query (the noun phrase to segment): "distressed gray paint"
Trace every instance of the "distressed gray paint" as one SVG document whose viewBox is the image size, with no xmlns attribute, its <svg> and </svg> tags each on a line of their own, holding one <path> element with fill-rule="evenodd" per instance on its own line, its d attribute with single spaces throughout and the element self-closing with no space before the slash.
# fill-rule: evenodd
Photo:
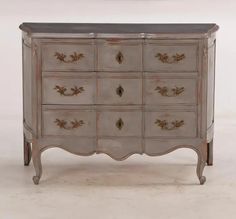
<svg viewBox="0 0 236 219">
<path fill-rule="evenodd" d="M 173 78 L 171 79 L 163 77 L 156 76 L 151 78 L 146 78 L 144 84 L 145 82 L 145 104 L 191 104 L 196 105 L 197 103 L 197 80 L 194 78 L 190 79 L 182 78 L 183 79 Z M 166 87 L 168 90 L 168 97 L 162 94 L 156 89 L 158 87 L 162 88 Z M 176 87 L 180 88 L 184 88 L 183 92 L 176 96 L 175 96 L 173 91 L 171 90 L 176 88 Z"/>
<path fill-rule="evenodd" d="M 114 105 L 121 104 L 142 104 L 142 80 L 140 79 L 129 79 L 115 78 L 117 79 L 111 78 L 99 78 L 97 81 L 98 88 L 97 97 L 97 103 L 100 104 L 116 104 Z M 117 94 L 117 89 L 121 88 L 119 87 L 123 88 L 123 92 L 121 95 Z"/>
<path fill-rule="evenodd" d="M 198 42 L 194 41 L 185 41 L 181 40 L 177 41 L 171 40 L 173 41 L 163 40 L 146 40 L 144 46 L 144 70 L 147 71 L 163 71 L 172 72 L 197 71 L 198 53 Z M 155 56 L 159 53 L 163 54 L 167 54 L 170 58 L 174 55 L 177 54 L 185 54 L 185 58 L 184 59 L 172 64 L 163 63 Z"/>
<path fill-rule="evenodd" d="M 109 40 L 99 40 L 97 45 L 98 51 L 98 71 L 141 71 L 142 69 L 142 44 L 140 40 L 118 40 L 110 39 L 112 40 L 107 39 Z M 123 55 L 123 59 L 122 63 L 120 63 L 116 60 L 116 56 L 117 56 L 119 52 Z"/>
<path fill-rule="evenodd" d="M 28 165 L 31 157 L 29 143 L 32 142 L 32 154 L 36 175 L 33 179 L 37 185 L 42 174 L 41 153 L 45 150 L 52 147 L 58 147 L 75 154 L 85 156 L 95 153 L 105 153 L 117 160 L 122 160 L 135 153 L 141 154 L 145 153 L 151 156 L 157 156 L 165 154 L 180 148 L 188 148 L 193 150 L 198 154 L 197 174 L 201 184 L 205 183 L 205 178 L 202 174 L 206 161 L 210 166 L 213 162 L 212 157 L 214 85 L 214 64 L 215 49 L 212 49 L 215 41 L 215 31 L 219 28 L 214 24 L 182 24 L 162 25 L 156 24 L 148 25 L 144 24 L 140 25 L 84 24 L 22 24 L 23 36 L 24 109 L 25 165 Z M 177 53 L 184 53 L 186 58 L 179 62 L 170 64 L 162 62 L 155 57 L 156 52 L 166 53 L 170 56 Z M 84 54 L 84 58 L 77 62 L 63 63 L 55 57 L 55 52 L 64 52 L 68 57 L 75 52 Z M 54 89 L 55 85 L 65 86 L 70 92 L 70 88 L 84 86 L 84 91 L 78 95 L 70 96 L 62 96 Z M 176 86 L 185 88 L 183 93 L 172 97 L 163 96 L 154 88 L 166 86 L 170 90 Z M 172 130 L 163 129 L 155 123 L 156 119 L 165 120 L 170 123 L 176 120 L 184 120 L 184 125 Z M 71 121 L 75 119 L 84 121 L 83 125 L 74 129 L 61 128 L 55 123 L 56 119 Z M 117 62 L 116 56 L 118 52 L 122 52 L 123 58 L 121 63 Z M 124 125 L 119 129 L 116 125 L 117 119 L 122 119 Z M 116 91 L 118 86 L 123 87 L 123 93 L 119 96 Z M 32 96 L 26 94 L 31 92 Z"/>
<path fill-rule="evenodd" d="M 98 133 L 96 134 L 100 137 L 101 136 L 112 136 L 110 137 L 122 136 L 141 137 L 142 127 L 142 114 L 141 110 L 139 111 L 129 110 L 131 111 L 122 111 L 116 110 L 118 111 L 111 111 L 113 112 L 105 111 L 99 112 L 97 116 L 98 129 Z M 123 125 L 120 129 L 118 128 L 117 128 L 116 124 L 119 119 L 123 120 Z"/>
<path fill-rule="evenodd" d="M 32 81 L 31 68 L 31 50 L 30 45 L 27 44 L 23 41 L 22 47 L 23 51 L 23 92 L 23 111 L 25 123 L 29 125 L 29 127 L 32 127 L 32 113 L 30 109 L 31 109 L 32 101 L 32 96 L 31 92 L 32 88 L 31 79 Z M 28 64 L 25 64 L 26 63 Z"/>
<path fill-rule="evenodd" d="M 43 89 L 42 88 L 43 95 L 42 100 L 43 104 L 95 104 L 96 86 L 96 78 L 89 78 L 67 77 L 63 77 L 59 75 L 56 77 L 44 77 L 42 81 Z M 83 89 L 81 92 L 76 95 L 70 96 L 65 96 L 60 94 L 55 88 L 57 86 L 63 87 L 67 89 L 65 93 L 66 95 L 69 94 L 69 95 L 74 93 L 71 89 L 77 87 L 78 89 L 82 87 Z"/>
<path fill-rule="evenodd" d="M 145 137 L 167 137 L 171 138 L 176 137 L 197 137 L 196 113 L 194 112 L 186 112 L 170 111 L 166 110 L 165 112 L 145 112 Z M 175 129 L 171 130 L 165 130 L 158 126 L 155 122 L 157 119 L 162 120 L 166 120 L 168 123 L 168 127 L 172 127 L 171 123 L 175 121 L 176 120 L 180 121 L 182 120 L 184 121 L 184 125 Z"/>
<path fill-rule="evenodd" d="M 79 40 L 76 44 L 68 43 L 56 43 L 46 44 L 42 46 L 42 67 L 43 71 L 76 71 L 93 71 L 94 69 L 94 46 L 92 45 L 93 41 L 91 40 Z M 66 55 L 66 59 L 64 60 L 71 60 L 70 56 L 74 54 L 75 52 L 78 54 L 82 54 L 83 56 L 80 60 L 70 63 L 65 63 L 57 59 L 55 55 L 56 52 L 65 54 Z"/>
<path fill-rule="evenodd" d="M 42 126 L 43 136 L 47 135 L 62 136 L 67 135 L 74 136 L 78 136 L 91 137 L 96 136 L 96 112 L 93 110 L 87 109 L 79 110 L 81 109 L 71 110 L 61 110 L 57 109 L 51 110 L 44 110 L 43 113 L 43 124 Z M 66 121 L 67 123 L 66 127 L 71 127 L 71 121 L 77 120 L 78 121 L 83 120 L 84 124 L 77 128 L 75 128 L 70 130 L 64 129 L 59 127 L 55 122 L 56 119 L 58 119 Z"/>
</svg>

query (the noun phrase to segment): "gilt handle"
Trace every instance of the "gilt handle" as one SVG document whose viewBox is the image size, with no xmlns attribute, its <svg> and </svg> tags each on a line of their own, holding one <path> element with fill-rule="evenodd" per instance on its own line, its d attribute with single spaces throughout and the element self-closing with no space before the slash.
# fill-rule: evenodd
<svg viewBox="0 0 236 219">
<path fill-rule="evenodd" d="M 69 58 L 66 57 L 68 56 L 63 53 L 57 52 L 55 52 L 54 56 L 60 61 L 66 63 L 73 63 L 77 62 L 82 58 L 84 58 L 84 54 L 83 53 L 79 53 L 75 52 L 73 54 L 69 55 Z"/>
<path fill-rule="evenodd" d="M 69 122 L 64 120 L 58 119 L 57 119 L 53 122 L 55 122 L 57 126 L 60 126 L 58 127 L 62 129 L 69 130 L 76 129 L 80 127 L 84 124 L 84 121 L 83 120 L 79 120 L 79 121 L 75 119 L 73 121 L 69 121 Z M 67 124 L 69 123 L 70 125 Z"/>
<path fill-rule="evenodd" d="M 84 88 L 83 87 L 79 87 L 79 88 L 76 86 L 75 86 L 69 90 L 71 90 L 71 93 L 66 93 L 68 89 L 66 87 L 57 85 L 53 88 L 61 95 L 64 96 L 76 96 L 84 91 Z"/>
<path fill-rule="evenodd" d="M 162 96 L 169 97 L 175 97 L 179 95 L 184 92 L 185 88 L 183 87 L 177 87 L 170 89 L 165 86 L 163 87 L 158 86 L 154 89 L 157 90 Z"/>
<path fill-rule="evenodd" d="M 154 56 L 163 63 L 171 64 L 173 63 L 177 63 L 186 58 L 184 53 L 182 54 L 177 53 L 171 56 L 170 56 L 166 53 L 158 53 Z"/>
<path fill-rule="evenodd" d="M 163 120 L 157 119 L 155 122 L 155 124 L 163 130 L 174 130 L 179 128 L 183 126 L 184 124 L 184 120 L 177 120 L 170 122 L 165 121 L 167 120 Z"/>
</svg>

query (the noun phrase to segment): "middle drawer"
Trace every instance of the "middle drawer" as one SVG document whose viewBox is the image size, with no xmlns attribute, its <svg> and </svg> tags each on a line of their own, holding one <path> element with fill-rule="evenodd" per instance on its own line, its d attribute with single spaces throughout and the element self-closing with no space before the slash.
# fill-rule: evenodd
<svg viewBox="0 0 236 219">
<path fill-rule="evenodd" d="M 90 73 L 90 76 L 85 74 L 77 76 L 73 73 L 73 74 L 68 73 L 66 77 L 64 73 L 61 77 L 59 74 L 49 75 L 46 74 L 43 78 L 42 82 L 42 86 L 43 104 L 97 104 L 127 105 L 142 104 L 142 78 L 138 77 L 128 78 L 116 78 L 102 77 L 96 78 L 96 73 Z"/>
<path fill-rule="evenodd" d="M 121 78 L 98 78 L 97 81 L 97 103 L 100 104 L 106 104 L 121 105 L 125 104 L 129 105 L 138 104 L 142 104 L 142 78 L 125 78 L 127 79 Z"/>
<path fill-rule="evenodd" d="M 91 77 L 72 77 L 60 76 L 56 75 L 54 76 L 53 75 L 49 76 L 43 77 L 42 82 L 42 88 L 43 104 L 95 104 L 96 102 L 96 79 L 94 75 Z"/>
<path fill-rule="evenodd" d="M 96 76 L 96 73 L 92 73 L 84 75 L 79 74 L 77 77 L 74 72 L 71 76 L 65 76 L 65 73 L 61 76 L 57 74 L 44 76 L 42 80 L 42 89 L 43 104 L 69 104 L 80 105 L 84 104 L 86 105 L 90 104 L 113 105 L 139 105 L 143 104 L 147 105 L 186 104 L 197 104 L 198 89 L 197 88 L 198 84 L 196 78 L 172 78 L 145 76 L 142 79 L 142 76 L 116 77 L 105 75 Z"/>
<path fill-rule="evenodd" d="M 146 74 L 145 82 L 145 86 L 144 103 L 149 105 L 150 104 L 156 104 L 160 105 L 171 104 L 196 104 L 197 102 L 197 80 L 194 78 L 181 78 L 177 77 L 169 78 L 161 77 L 155 76 L 157 77 L 152 77 L 146 76 L 149 74 Z"/>
</svg>

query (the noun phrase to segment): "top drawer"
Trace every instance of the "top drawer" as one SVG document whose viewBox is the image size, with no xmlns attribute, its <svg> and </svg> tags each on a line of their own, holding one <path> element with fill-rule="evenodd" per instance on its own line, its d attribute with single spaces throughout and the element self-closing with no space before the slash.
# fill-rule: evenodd
<svg viewBox="0 0 236 219">
<path fill-rule="evenodd" d="M 94 71 L 94 48 L 93 41 L 91 40 L 79 40 L 78 42 L 74 43 L 54 43 L 44 44 L 42 48 L 42 65 L 43 71 Z"/>
<path fill-rule="evenodd" d="M 187 71 L 197 71 L 198 57 L 198 46 L 197 41 L 185 41 L 185 42 L 169 40 L 168 41 L 164 40 L 147 40 L 144 45 L 144 71 L 164 71 L 175 72 L 182 71 L 180 72 Z"/>
<path fill-rule="evenodd" d="M 142 69 L 142 41 L 140 40 L 127 40 L 113 39 L 109 39 L 107 40 L 99 40 L 98 43 L 98 70 L 101 71 L 141 71 Z"/>
</svg>

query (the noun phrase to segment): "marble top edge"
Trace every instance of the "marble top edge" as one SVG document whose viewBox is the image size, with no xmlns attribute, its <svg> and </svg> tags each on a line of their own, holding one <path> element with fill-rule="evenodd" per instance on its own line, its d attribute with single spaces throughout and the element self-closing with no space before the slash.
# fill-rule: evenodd
<svg viewBox="0 0 236 219">
<path fill-rule="evenodd" d="M 203 34 L 212 33 L 218 30 L 219 26 L 214 23 L 171 23 L 163 24 L 165 23 L 160 24 L 156 23 L 23 23 L 18 27 L 23 31 L 32 34 L 36 33 L 37 34 L 59 33 L 64 34 L 82 34 L 86 33 L 103 34 L 137 34 L 141 33 L 146 34 Z"/>
</svg>

